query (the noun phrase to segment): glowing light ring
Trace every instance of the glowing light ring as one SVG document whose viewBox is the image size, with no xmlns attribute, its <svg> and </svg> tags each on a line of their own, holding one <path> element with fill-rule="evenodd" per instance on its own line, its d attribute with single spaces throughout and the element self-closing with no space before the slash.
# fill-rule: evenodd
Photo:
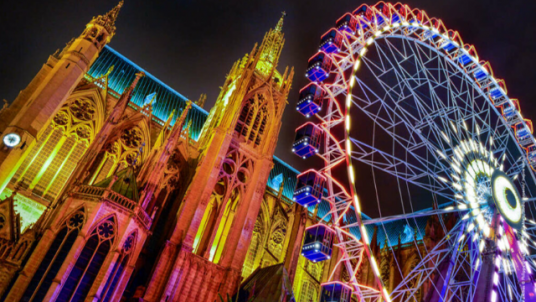
<svg viewBox="0 0 536 302">
<path fill-rule="evenodd" d="M 372 44 L 375 40 L 383 35 L 389 35 L 393 36 L 395 32 L 405 30 L 402 36 L 406 37 L 421 30 L 421 43 L 434 47 L 441 52 L 441 47 L 449 43 L 454 44 L 454 50 L 445 51 L 444 54 L 456 65 L 454 61 L 463 56 L 468 56 L 471 61 L 470 66 L 460 67 L 465 70 L 467 78 L 472 78 L 477 72 L 484 73 L 488 83 L 484 86 L 480 86 L 480 91 L 488 100 L 493 105 L 498 107 L 507 103 L 513 107 L 513 103 L 506 94 L 506 88 L 502 80 L 496 80 L 488 63 L 482 63 L 478 61 L 478 56 L 473 46 L 465 44 L 459 38 L 457 32 L 447 31 L 441 21 L 428 18 L 424 12 L 417 10 L 412 11 L 406 6 L 402 6 L 407 14 L 403 15 L 397 13 L 392 4 L 386 4 L 391 15 L 384 15 L 374 7 L 368 7 L 372 12 L 373 16 L 381 15 L 385 22 L 381 27 L 377 25 L 377 19 L 373 22 L 368 22 L 369 30 L 365 31 L 358 30 L 357 35 L 345 36 L 341 52 L 328 55 L 333 59 L 336 76 L 334 83 L 321 83 L 322 88 L 327 91 L 329 99 L 338 106 L 337 96 L 345 92 L 349 95 L 346 100 L 346 111 L 340 120 L 321 119 L 324 130 L 329 132 L 329 128 L 343 121 L 346 131 L 346 144 L 337 145 L 341 152 L 345 154 L 348 168 L 348 177 L 351 181 L 350 190 L 360 230 L 364 230 L 360 209 L 360 205 L 354 187 L 354 174 L 351 156 L 351 149 L 348 138 L 351 127 L 350 108 L 352 104 L 351 91 L 355 83 L 355 75 L 360 65 L 360 58 L 366 54 L 367 46 Z M 487 163 L 480 161 L 470 163 L 470 167 L 477 170 L 476 175 L 465 175 L 469 182 L 476 179 L 479 173 L 489 177 L 492 171 L 490 164 L 496 167 L 498 161 Z M 365 239 L 365 251 L 374 269 L 377 265 Z M 426 38 L 426 34 L 440 35 L 440 43 L 429 43 L 430 39 Z M 390 301 L 390 297 L 380 281 L 379 286 L 385 301 Z M 498 90 L 503 95 L 501 100 L 497 99 L 491 94 Z M 514 114 L 518 116 L 525 127 L 527 126 L 519 112 L 515 110 Z M 333 165 L 330 161 L 326 160 L 327 168 L 323 171 L 329 171 Z M 398 15 L 398 21 L 390 23 L 394 15 Z M 346 71 L 352 68 L 349 80 Z M 376 269 L 376 281 L 380 279 Z M 465 205 L 461 204 L 458 209 L 464 209 Z M 534 138 L 530 136 L 531 143 L 535 143 Z M 525 148 L 522 144 L 518 144 L 521 150 Z M 416 22 L 417 15 L 423 17 Z M 466 186 L 465 194 L 470 192 Z M 366 238 L 366 232 L 362 232 L 364 238 Z M 480 85 L 476 78 L 474 83 Z M 362 21 L 362 18 L 358 17 L 358 21 Z M 414 20 L 410 24 L 409 20 Z"/>
<path fill-rule="evenodd" d="M 20 143 L 21 139 L 19 135 L 16 133 L 7 133 L 3 138 L 3 143 L 8 147 L 12 148 L 16 146 Z"/>
<path fill-rule="evenodd" d="M 498 209 L 502 216 L 510 226 L 518 230 L 520 230 L 522 226 L 522 217 L 523 219 L 521 204 L 521 200 L 520 195 L 517 189 L 508 176 L 499 170 L 498 170 L 493 173 L 492 179 L 493 197 Z M 509 191 L 511 192 L 515 200 L 515 207 L 512 207 L 507 199 L 507 193 Z"/>
</svg>

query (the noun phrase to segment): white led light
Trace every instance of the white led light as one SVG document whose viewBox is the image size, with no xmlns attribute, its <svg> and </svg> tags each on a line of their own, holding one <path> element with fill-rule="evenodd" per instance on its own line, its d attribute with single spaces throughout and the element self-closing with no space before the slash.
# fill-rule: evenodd
<svg viewBox="0 0 536 302">
<path fill-rule="evenodd" d="M 355 77 L 353 76 L 351 76 L 350 83 L 350 88 L 354 88 L 353 87 L 355 83 Z"/>
<path fill-rule="evenodd" d="M 360 65 L 360 60 L 357 60 L 354 66 L 354 71 L 357 71 Z"/>
<path fill-rule="evenodd" d="M 350 94 L 347 95 L 346 104 L 347 108 L 349 108 L 351 106 L 352 102 L 352 95 Z"/>
<path fill-rule="evenodd" d="M 7 133 L 3 138 L 3 142 L 6 146 L 11 148 L 16 146 L 20 143 L 21 139 L 19 135 L 16 133 Z"/>
<path fill-rule="evenodd" d="M 356 209 L 357 212 L 360 213 L 361 213 L 361 210 L 359 201 L 357 195 L 354 195 L 354 200 L 355 204 L 354 205 Z"/>
<path fill-rule="evenodd" d="M 372 265 L 375 275 L 378 276 L 380 275 L 379 268 L 378 270 L 377 264 L 373 256 L 371 256 L 370 262 Z"/>
<path fill-rule="evenodd" d="M 450 144 L 450 140 L 446 134 L 442 131 L 441 132 L 441 133 L 446 142 Z"/>
<path fill-rule="evenodd" d="M 365 243 L 368 243 L 368 238 L 366 230 L 364 225 L 361 225 L 361 233 Z"/>
<path fill-rule="evenodd" d="M 446 183 L 448 183 L 448 180 L 445 178 L 441 176 L 438 176 L 437 178 L 442 181 Z"/>
</svg>

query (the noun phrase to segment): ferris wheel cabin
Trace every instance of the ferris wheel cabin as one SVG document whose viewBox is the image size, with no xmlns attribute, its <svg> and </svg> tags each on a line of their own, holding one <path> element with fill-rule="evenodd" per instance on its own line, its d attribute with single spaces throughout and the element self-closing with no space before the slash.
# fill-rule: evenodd
<svg viewBox="0 0 536 302">
<path fill-rule="evenodd" d="M 308 68 L 306 72 L 306 76 L 310 81 L 315 82 L 321 82 L 325 80 L 329 75 L 331 69 L 332 63 L 331 58 L 327 54 L 323 52 L 319 52 L 309 60 Z"/>
<path fill-rule="evenodd" d="M 333 53 L 335 53 L 339 51 L 342 45 L 343 37 L 341 33 L 336 29 L 331 29 L 331 30 L 324 34 L 321 38 L 320 46 L 319 50 L 324 52 L 328 54 Z"/>
<path fill-rule="evenodd" d="M 352 14 L 357 17 L 360 17 L 368 22 L 373 22 L 373 13 L 369 6 L 365 4 L 363 4 L 355 10 L 354 10 Z M 361 27 L 364 28 L 368 27 L 368 23 L 361 21 Z"/>
<path fill-rule="evenodd" d="M 531 166 L 532 169 L 536 171 L 536 145 L 533 144 L 528 147 L 527 148 L 527 153 L 528 161 Z"/>
<path fill-rule="evenodd" d="M 521 120 L 518 114 L 519 110 L 519 102 L 515 99 L 511 99 L 511 102 L 505 102 L 501 108 L 502 110 L 502 114 L 506 121 L 510 124 L 514 124 L 521 121 Z"/>
<path fill-rule="evenodd" d="M 385 23 L 385 19 L 384 16 L 388 16 L 390 15 L 389 6 L 387 5 L 383 2 L 380 2 L 375 5 L 374 4 L 374 8 L 378 10 L 381 13 L 376 15 L 377 24 L 380 26 L 384 24 Z"/>
<path fill-rule="evenodd" d="M 490 97 L 492 101 L 495 106 L 502 106 L 508 100 L 506 96 L 506 88 L 504 82 L 505 81 L 498 81 L 499 86 L 494 86 L 490 91 Z"/>
<path fill-rule="evenodd" d="M 515 124 L 514 128 L 515 130 L 515 135 L 517 140 L 520 145 L 525 146 L 531 143 L 532 141 L 533 125 L 531 120 L 525 119 L 523 124 L 523 122 L 522 122 Z"/>
<path fill-rule="evenodd" d="M 296 109 L 303 115 L 307 118 L 314 115 L 319 112 L 322 108 L 323 99 L 326 94 L 324 90 L 321 87 L 314 83 L 307 84 L 307 86 L 300 90 L 299 99 Z"/>
<path fill-rule="evenodd" d="M 316 262 L 323 261 L 331 258 L 333 246 L 333 242 L 335 235 L 335 231 L 322 224 L 319 224 L 308 227 L 305 231 L 304 238 L 304 242 L 302 248 L 302 256 L 306 258 L 311 261 Z"/>
<path fill-rule="evenodd" d="M 351 302 L 352 288 L 349 286 L 340 282 L 331 282 L 322 284 L 320 302 Z"/>
<path fill-rule="evenodd" d="M 401 21 L 400 16 L 405 19 L 407 18 L 407 13 L 408 9 L 407 8 L 404 4 L 400 3 L 397 3 L 393 6 L 396 13 L 393 13 L 391 19 L 392 19 L 392 23 L 396 23 Z"/>
<path fill-rule="evenodd" d="M 476 54 L 474 47 L 463 46 L 465 47 L 463 49 L 466 51 L 460 51 L 458 56 L 457 57 L 458 62 L 460 63 L 466 68 L 474 66 L 475 62 L 474 56 L 475 58 Z"/>
<path fill-rule="evenodd" d="M 313 205 L 313 206 L 321 202 L 326 181 L 325 177 L 320 174 L 314 170 L 309 170 L 297 176 L 297 181 L 293 196 L 294 201 L 302 206 L 307 207 Z"/>
<path fill-rule="evenodd" d="M 304 159 L 309 157 L 319 152 L 321 145 L 321 140 L 323 136 L 323 131 L 313 123 L 309 122 L 296 129 L 296 134 L 295 141 L 293 145 L 292 152 Z"/>
<path fill-rule="evenodd" d="M 340 31 L 351 35 L 355 34 L 357 26 L 357 19 L 353 17 L 353 15 L 349 13 L 344 14 L 341 18 L 337 20 L 336 24 L 336 28 Z"/>
</svg>

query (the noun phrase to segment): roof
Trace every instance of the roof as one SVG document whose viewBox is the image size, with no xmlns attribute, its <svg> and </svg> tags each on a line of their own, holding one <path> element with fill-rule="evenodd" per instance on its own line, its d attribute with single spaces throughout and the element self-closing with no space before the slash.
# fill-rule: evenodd
<svg viewBox="0 0 536 302">
<path fill-rule="evenodd" d="M 94 185 L 97 187 L 107 188 L 114 177 L 117 176 L 117 180 L 112 184 L 111 190 L 115 192 L 136 202 L 140 201 L 139 200 L 138 187 L 136 181 L 136 176 L 134 170 L 132 166 L 128 166 L 128 167 L 117 172 L 116 174 L 109 177 Z"/>
<path fill-rule="evenodd" d="M 114 66 L 113 70 L 108 77 L 108 87 L 119 94 L 123 93 L 125 89 L 129 87 L 135 77 L 135 74 L 141 71 L 145 72 L 145 77 L 141 78 L 132 95 L 131 102 L 140 107 L 144 105 L 147 96 L 156 92 L 156 99 L 153 105 L 153 115 L 161 121 L 155 120 L 160 123 L 167 120 L 171 112 L 175 109 L 179 115 L 186 106 L 187 98 L 170 87 L 110 47 L 106 45 L 101 53 L 88 72 L 91 77 L 99 77 L 106 73 L 110 67 Z M 192 120 L 192 125 L 190 129 L 190 137 L 197 141 L 208 115 L 207 111 L 192 103 L 192 107 L 188 113 L 184 124 L 187 125 Z"/>
<path fill-rule="evenodd" d="M 257 269 L 243 282 L 239 289 L 237 302 L 270 302 L 285 301 L 290 302 L 295 301 L 288 273 L 282 264 L 277 264 L 272 266 Z"/>
<path fill-rule="evenodd" d="M 292 200 L 295 187 L 296 186 L 297 176 L 300 172 L 283 161 L 275 156 L 273 158 L 274 166 L 270 172 L 267 184 L 267 186 L 278 192 L 280 187 L 281 182 L 284 178 L 283 196 L 287 197 L 290 200 Z"/>
</svg>

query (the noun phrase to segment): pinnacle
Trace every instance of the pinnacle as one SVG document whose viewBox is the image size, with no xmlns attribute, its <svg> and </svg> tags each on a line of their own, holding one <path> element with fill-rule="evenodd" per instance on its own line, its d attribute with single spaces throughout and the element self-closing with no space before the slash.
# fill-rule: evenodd
<svg viewBox="0 0 536 302">
<path fill-rule="evenodd" d="M 275 28 L 275 31 L 280 32 L 282 32 L 282 30 L 284 18 L 286 16 L 286 12 L 284 11 L 283 10 L 282 15 Z"/>
<path fill-rule="evenodd" d="M 124 0 L 121 0 L 111 11 L 107 13 L 107 15 L 111 20 L 113 23 L 116 20 L 120 10 L 124 4 Z"/>
</svg>

